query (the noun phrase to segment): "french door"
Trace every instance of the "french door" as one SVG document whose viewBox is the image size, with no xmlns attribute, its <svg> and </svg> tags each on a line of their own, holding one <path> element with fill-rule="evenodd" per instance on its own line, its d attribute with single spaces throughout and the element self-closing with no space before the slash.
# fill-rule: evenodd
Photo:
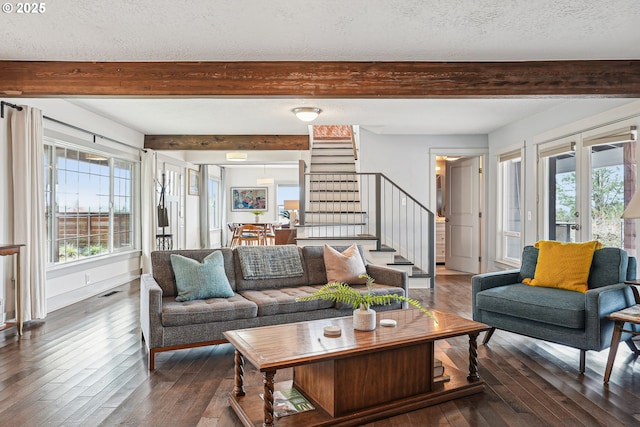
<svg viewBox="0 0 640 427">
<path fill-rule="evenodd" d="M 635 256 L 635 220 L 621 220 L 622 213 L 636 190 L 637 150 L 635 127 L 618 123 L 538 145 L 539 195 L 539 238 L 567 242 L 598 240 L 604 245 L 623 248 Z"/>
</svg>

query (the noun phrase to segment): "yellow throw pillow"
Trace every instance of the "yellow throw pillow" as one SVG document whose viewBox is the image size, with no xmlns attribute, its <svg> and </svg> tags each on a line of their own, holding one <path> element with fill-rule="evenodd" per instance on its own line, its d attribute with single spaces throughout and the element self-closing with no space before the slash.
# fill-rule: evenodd
<svg viewBox="0 0 640 427">
<path fill-rule="evenodd" d="M 580 243 L 565 243 L 553 241 L 541 241 L 534 245 L 540 249 L 533 279 L 524 279 L 523 282 L 532 286 L 548 287 L 568 290 L 585 293 L 588 288 L 587 284 L 594 252 L 602 246 L 599 242 L 595 241 Z"/>
</svg>

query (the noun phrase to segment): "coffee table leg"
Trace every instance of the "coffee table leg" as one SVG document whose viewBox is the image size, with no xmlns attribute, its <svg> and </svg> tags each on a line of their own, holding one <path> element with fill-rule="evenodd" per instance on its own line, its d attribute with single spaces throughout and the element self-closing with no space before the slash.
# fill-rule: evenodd
<svg viewBox="0 0 640 427">
<path fill-rule="evenodd" d="M 481 380 L 478 372 L 477 344 L 477 339 L 480 334 L 476 333 L 474 334 L 469 334 L 469 374 L 467 378 L 468 381 L 475 382 Z"/>
<path fill-rule="evenodd" d="M 273 427 L 274 413 L 273 409 L 274 399 L 274 381 L 275 371 L 265 371 L 263 383 L 264 383 L 264 420 L 263 427 Z"/>
<path fill-rule="evenodd" d="M 245 396 L 244 383 L 244 359 L 241 353 L 237 349 L 235 352 L 235 369 L 234 374 L 235 382 L 233 391 L 233 395 L 236 397 Z"/>
<path fill-rule="evenodd" d="M 612 336 L 612 339 L 609 351 L 608 359 L 605 372 L 604 378 L 604 382 L 606 385 L 609 381 L 612 369 L 616 355 L 620 338 L 621 336 L 621 332 L 624 322 L 616 320 L 615 322 L 614 329 Z"/>
</svg>

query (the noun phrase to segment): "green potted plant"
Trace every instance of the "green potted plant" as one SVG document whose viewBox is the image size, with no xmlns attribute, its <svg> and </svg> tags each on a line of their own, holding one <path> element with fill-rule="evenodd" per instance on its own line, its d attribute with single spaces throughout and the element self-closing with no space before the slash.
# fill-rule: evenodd
<svg viewBox="0 0 640 427">
<path fill-rule="evenodd" d="M 365 278 L 368 292 L 362 292 L 345 283 L 339 282 L 332 282 L 323 286 L 311 295 L 303 297 L 296 298 L 296 301 L 306 301 L 322 299 L 338 302 L 353 306 L 354 329 L 367 331 L 375 329 L 376 325 L 375 311 L 371 309 L 371 305 L 387 305 L 393 302 L 405 302 L 418 309 L 433 319 L 437 325 L 437 320 L 433 315 L 433 313 L 422 306 L 419 301 L 406 296 L 393 294 L 375 295 L 373 292 L 373 285 L 374 279 L 367 274 L 363 274 L 358 277 Z"/>
<path fill-rule="evenodd" d="M 255 221 L 256 223 L 260 222 L 260 215 L 264 214 L 264 211 L 259 210 L 255 210 L 251 212 L 255 215 Z"/>
</svg>

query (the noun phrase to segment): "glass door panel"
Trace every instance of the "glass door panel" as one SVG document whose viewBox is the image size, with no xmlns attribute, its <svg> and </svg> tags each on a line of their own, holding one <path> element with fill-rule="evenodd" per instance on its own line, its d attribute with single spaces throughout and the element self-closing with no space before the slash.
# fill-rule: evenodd
<svg viewBox="0 0 640 427">
<path fill-rule="evenodd" d="M 546 209 L 546 221 L 545 239 L 566 242 L 575 242 L 579 240 L 578 232 L 580 228 L 577 194 L 576 167 L 576 157 L 574 151 L 569 151 L 550 155 L 544 158 L 545 166 L 545 182 L 546 186 L 544 193 Z"/>
<path fill-rule="evenodd" d="M 612 246 L 626 249 L 630 255 L 636 255 L 635 240 L 635 220 L 621 220 L 622 213 L 636 190 L 636 141 L 590 146 L 591 182 L 591 238 L 599 241 L 605 246 Z"/>
</svg>

